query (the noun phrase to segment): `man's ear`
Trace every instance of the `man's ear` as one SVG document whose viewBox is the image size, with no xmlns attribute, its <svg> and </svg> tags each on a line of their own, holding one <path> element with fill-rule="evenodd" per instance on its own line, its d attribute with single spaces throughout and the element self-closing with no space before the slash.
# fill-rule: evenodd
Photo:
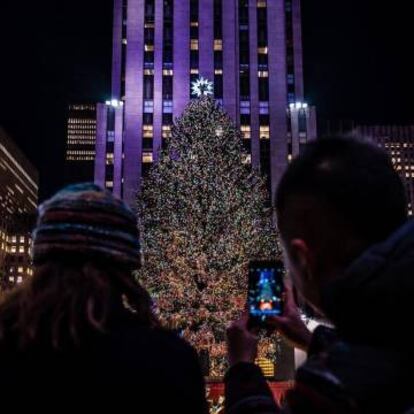
<svg viewBox="0 0 414 414">
<path fill-rule="evenodd" d="M 292 260 L 293 260 L 296 267 L 300 270 L 302 274 L 307 274 L 309 275 L 313 273 L 314 263 L 314 259 L 308 246 L 306 242 L 302 239 L 293 239 L 290 243 L 290 248 Z"/>
</svg>

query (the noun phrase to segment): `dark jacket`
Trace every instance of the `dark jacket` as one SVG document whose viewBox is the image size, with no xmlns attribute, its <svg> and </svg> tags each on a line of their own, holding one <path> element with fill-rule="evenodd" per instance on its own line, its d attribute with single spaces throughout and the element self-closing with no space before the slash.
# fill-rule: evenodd
<svg viewBox="0 0 414 414">
<path fill-rule="evenodd" d="M 74 412 L 89 411 L 94 413 L 105 412 L 119 413 L 128 412 L 142 412 L 161 413 L 176 412 L 192 414 L 207 414 L 204 382 L 196 353 L 192 347 L 172 333 L 159 329 L 148 328 L 137 323 L 133 317 L 125 314 L 114 320 L 110 333 L 90 335 L 79 347 L 68 346 L 59 351 L 52 350 L 47 341 L 39 343 L 23 351 L 19 351 L 12 336 L 6 336 L 0 343 L 0 398 L 2 406 L 9 401 L 13 409 L 24 408 L 40 412 Z"/>
<path fill-rule="evenodd" d="M 335 325 L 336 330 L 320 327 L 315 331 L 306 363 L 297 371 L 295 388 L 287 395 L 285 408 L 279 408 L 271 397 L 270 391 L 259 369 L 250 364 L 239 364 L 230 369 L 226 377 L 227 414 L 268 413 L 378 413 L 404 413 L 414 406 L 413 356 L 414 338 L 412 334 L 414 293 L 414 222 L 410 221 L 384 242 L 372 247 L 361 256 L 335 281 L 323 291 L 323 307 L 326 314 Z"/>
</svg>

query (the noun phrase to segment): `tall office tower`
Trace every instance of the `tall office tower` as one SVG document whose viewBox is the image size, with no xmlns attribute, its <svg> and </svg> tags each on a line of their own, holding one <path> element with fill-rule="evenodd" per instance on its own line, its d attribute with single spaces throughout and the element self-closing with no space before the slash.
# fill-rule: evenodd
<svg viewBox="0 0 414 414">
<path fill-rule="evenodd" d="M 326 137 L 337 136 L 343 136 L 368 141 L 384 149 L 390 156 L 396 170 L 399 174 L 404 184 L 406 192 L 408 205 L 408 212 L 411 217 L 414 212 L 414 125 L 377 125 L 359 124 L 351 120 L 346 121 L 323 121 L 321 129 L 321 135 Z"/>
<path fill-rule="evenodd" d="M 408 204 L 408 213 L 412 217 L 414 209 L 414 125 L 398 126 L 385 125 L 379 126 L 359 125 L 352 129 L 354 137 L 363 137 L 371 141 L 385 150 L 390 156 L 396 170 L 399 174 L 404 184 L 406 192 Z"/>
<path fill-rule="evenodd" d="M 96 104 L 74 104 L 69 106 L 67 125 L 67 134 L 66 149 L 64 178 L 66 184 L 82 182 L 90 182 L 94 180 L 95 146 L 96 140 Z"/>
<path fill-rule="evenodd" d="M 97 138 L 95 172 L 95 182 L 107 187 L 133 205 L 137 191 L 148 167 L 157 160 L 163 140 L 169 139 L 173 119 L 181 115 L 190 99 L 197 99 L 192 93 L 192 84 L 202 78 L 212 83 L 214 97 L 239 126 L 246 145 L 251 154 L 251 164 L 269 177 L 269 188 L 274 192 L 281 175 L 290 158 L 299 153 L 301 144 L 316 137 L 316 124 L 315 111 L 304 102 L 300 0 L 115 0 L 114 18 L 112 97 L 104 104 L 99 104 L 97 111 Z"/>
<path fill-rule="evenodd" d="M 27 159 L 2 128 L 0 128 L 0 283 L 1 287 L 9 287 L 21 282 L 32 273 L 30 252 L 31 232 L 38 201 L 38 172 Z"/>
</svg>

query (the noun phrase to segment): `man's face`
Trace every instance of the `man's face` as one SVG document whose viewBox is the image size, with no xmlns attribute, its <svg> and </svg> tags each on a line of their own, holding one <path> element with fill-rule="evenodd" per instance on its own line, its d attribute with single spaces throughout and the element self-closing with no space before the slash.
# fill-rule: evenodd
<svg viewBox="0 0 414 414">
<path fill-rule="evenodd" d="M 315 279 L 312 255 L 312 250 L 307 246 L 305 241 L 299 239 L 286 241 L 282 235 L 282 241 L 284 260 L 291 280 L 299 295 L 306 303 L 319 312 L 320 312 L 319 303 L 319 289 Z"/>
</svg>

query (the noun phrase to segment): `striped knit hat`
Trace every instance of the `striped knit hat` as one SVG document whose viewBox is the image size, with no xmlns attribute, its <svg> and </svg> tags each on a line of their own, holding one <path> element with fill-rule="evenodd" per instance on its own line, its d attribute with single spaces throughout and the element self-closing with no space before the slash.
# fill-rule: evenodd
<svg viewBox="0 0 414 414">
<path fill-rule="evenodd" d="M 113 197 L 112 194 L 91 183 L 68 186 L 39 207 L 39 214 L 36 228 L 33 235 L 33 262 L 37 265 L 59 256 L 80 257 L 102 258 L 111 261 L 116 261 L 133 269 L 139 267 L 139 242 L 136 218 L 132 211 L 120 200 Z"/>
</svg>

